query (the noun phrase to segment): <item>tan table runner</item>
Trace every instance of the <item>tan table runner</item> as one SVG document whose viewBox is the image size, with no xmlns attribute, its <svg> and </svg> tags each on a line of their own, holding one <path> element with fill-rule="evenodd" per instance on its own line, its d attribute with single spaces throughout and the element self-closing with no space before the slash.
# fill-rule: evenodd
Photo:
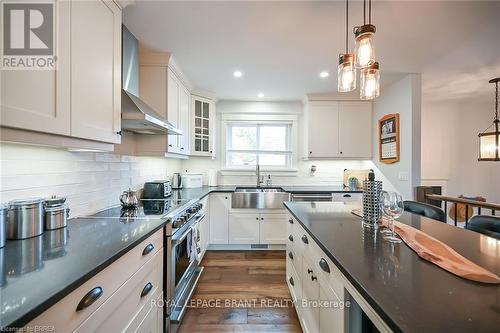
<svg viewBox="0 0 500 333">
<path fill-rule="evenodd" d="M 412 249 L 422 258 L 434 264 L 451 273 L 466 279 L 479 282 L 494 284 L 500 284 L 500 278 L 495 274 L 479 266 L 461 255 L 447 245 L 435 238 L 415 228 L 397 221 L 395 221 L 395 231 L 408 246 Z M 352 213 L 362 218 L 362 209 L 353 209 Z M 388 222 L 383 218 L 382 226 L 386 227 Z"/>
</svg>

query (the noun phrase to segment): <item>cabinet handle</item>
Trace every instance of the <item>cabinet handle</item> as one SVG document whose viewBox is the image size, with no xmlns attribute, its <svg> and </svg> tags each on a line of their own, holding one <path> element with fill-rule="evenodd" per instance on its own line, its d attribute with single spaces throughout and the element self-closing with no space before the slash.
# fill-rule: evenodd
<svg viewBox="0 0 500 333">
<path fill-rule="evenodd" d="M 352 197 L 351 196 L 350 194 L 344 194 L 343 197 L 348 198 Z"/>
<path fill-rule="evenodd" d="M 117 132 L 116 133 L 116 134 L 121 136 L 122 134 L 122 130 L 121 130 Z"/>
<path fill-rule="evenodd" d="M 323 271 L 328 272 L 326 273 L 330 273 L 330 269 L 328 264 L 324 258 L 321 258 L 320 262 L 319 260 L 319 265 Z"/>
<path fill-rule="evenodd" d="M 259 220 L 259 217 L 256 217 L 256 220 Z"/>
<path fill-rule="evenodd" d="M 263 216 L 262 218 L 261 216 L 261 220 L 264 220 Z"/>
<path fill-rule="evenodd" d="M 289 258 L 293 260 L 293 253 L 291 252 L 288 253 Z"/>
<path fill-rule="evenodd" d="M 291 235 L 289 235 L 288 239 L 293 242 L 293 236 Z"/>
<path fill-rule="evenodd" d="M 341 152 L 340 150 L 340 154 L 343 154 L 342 150 Z"/>
<path fill-rule="evenodd" d="M 309 154 L 312 154 L 312 151 L 309 151 Z"/>
<path fill-rule="evenodd" d="M 213 153 L 212 149 L 211 151 L 210 149 L 209 153 Z"/>
<path fill-rule="evenodd" d="M 301 239 L 302 239 L 303 243 L 308 244 L 308 239 L 306 235 L 303 235 Z"/>
<path fill-rule="evenodd" d="M 184 150 L 184 147 L 179 148 L 182 150 Z"/>
<path fill-rule="evenodd" d="M 154 250 L 154 245 L 150 243 L 150 244 L 147 245 L 144 249 L 142 253 L 143 257 L 144 256 L 150 253 Z"/>
<path fill-rule="evenodd" d="M 308 274 L 314 273 L 313 272 L 313 270 L 309 269 L 307 270 Z"/>
<path fill-rule="evenodd" d="M 149 293 L 153 288 L 153 286 L 151 282 L 148 282 L 144 287 L 140 295 L 141 298 L 149 294 Z"/>
<path fill-rule="evenodd" d="M 170 147 L 172 147 L 172 144 L 167 145 Z"/>
<path fill-rule="evenodd" d="M 293 224 L 294 223 L 292 218 L 291 218 L 287 221 L 291 224 Z"/>
<path fill-rule="evenodd" d="M 225 199 L 227 200 L 228 198 L 226 195 Z"/>
<path fill-rule="evenodd" d="M 81 300 L 77 306 L 76 310 L 77 312 L 82 310 L 92 305 L 95 301 L 101 297 L 103 293 L 103 289 L 100 287 L 96 287 L 87 293 Z"/>
<path fill-rule="evenodd" d="M 294 286 L 294 281 L 292 277 L 291 278 L 290 276 L 289 281 L 292 286 Z"/>
<path fill-rule="evenodd" d="M 311 281 L 313 281 L 317 280 L 317 277 L 313 275 L 311 275 Z"/>
</svg>

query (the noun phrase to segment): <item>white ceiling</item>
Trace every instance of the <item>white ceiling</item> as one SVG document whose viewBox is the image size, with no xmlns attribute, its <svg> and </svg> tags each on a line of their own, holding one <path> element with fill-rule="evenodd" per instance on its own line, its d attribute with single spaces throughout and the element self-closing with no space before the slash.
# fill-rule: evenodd
<svg viewBox="0 0 500 333">
<path fill-rule="evenodd" d="M 336 90 L 336 70 L 338 53 L 342 52 L 345 44 L 345 1 L 263 2 L 205 2 L 138 1 L 133 5 L 126 7 L 124 13 L 124 24 L 147 46 L 154 49 L 171 52 L 187 76 L 197 87 L 215 92 L 220 99 L 257 100 L 257 93 L 263 92 L 266 100 L 298 100 L 308 93 L 323 93 Z M 397 77 L 397 73 L 420 73 L 464 44 L 475 39 L 484 26 L 499 21 L 500 2 L 459 2 L 405 1 L 391 2 L 373 1 L 373 23 L 377 26 L 376 41 L 376 53 L 381 65 L 382 78 L 386 83 Z M 350 28 L 362 23 L 362 1 L 350 1 Z M 238 80 L 232 76 L 233 70 L 241 70 L 245 75 Z M 319 72 L 324 70 L 330 71 L 330 78 L 319 79 Z M 352 49 L 353 35 L 349 33 L 350 44 Z M 500 44 L 498 39 L 494 43 Z"/>
</svg>

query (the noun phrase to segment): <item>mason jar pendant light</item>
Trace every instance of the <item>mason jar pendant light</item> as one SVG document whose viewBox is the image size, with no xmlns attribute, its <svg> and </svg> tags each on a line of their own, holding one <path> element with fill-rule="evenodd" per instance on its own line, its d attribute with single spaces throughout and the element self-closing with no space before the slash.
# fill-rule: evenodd
<svg viewBox="0 0 500 333">
<path fill-rule="evenodd" d="M 360 82 L 361 87 L 360 90 L 360 99 L 365 100 L 370 100 L 376 98 L 380 95 L 380 80 L 379 63 L 375 62 L 367 67 L 361 69 Z"/>
<path fill-rule="evenodd" d="M 366 22 L 366 0 L 362 1 L 364 6 L 363 11 L 364 16 L 363 25 L 354 27 L 354 33 L 356 42 L 355 44 L 356 66 L 362 68 L 369 66 L 375 62 L 374 35 L 376 31 L 376 27 L 371 24 L 371 1 L 373 0 L 368 0 L 368 25 Z"/>
<path fill-rule="evenodd" d="M 500 161 L 500 139 L 499 124 L 500 122 L 498 114 L 498 85 L 500 81 L 500 78 L 494 78 L 489 81 L 489 83 L 495 83 L 495 116 L 492 125 L 483 132 L 479 134 L 479 144 L 480 146 L 479 161 Z M 495 131 L 491 132 L 488 132 L 493 125 Z"/>
<path fill-rule="evenodd" d="M 345 53 L 339 55 L 338 76 L 338 92 L 348 92 L 352 91 L 356 89 L 356 77 L 355 58 L 354 54 L 348 52 L 348 47 L 349 13 L 349 5 L 348 0 L 346 0 L 346 44 Z"/>
</svg>

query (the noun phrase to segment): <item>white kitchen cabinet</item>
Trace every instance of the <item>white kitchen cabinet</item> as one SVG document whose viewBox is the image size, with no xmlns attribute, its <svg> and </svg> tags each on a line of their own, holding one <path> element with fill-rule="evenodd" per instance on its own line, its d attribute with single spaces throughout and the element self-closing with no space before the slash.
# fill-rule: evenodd
<svg viewBox="0 0 500 333">
<path fill-rule="evenodd" d="M 97 1 L 71 1 L 71 135 L 81 138 L 116 143 L 120 143 L 121 119 L 121 15 L 121 9 L 112 1 L 101 0 Z"/>
<path fill-rule="evenodd" d="M 183 131 L 183 135 L 178 137 L 178 145 L 180 153 L 188 155 L 190 154 L 190 131 L 191 133 L 190 124 L 190 116 L 191 95 L 188 89 L 184 87 L 182 87 L 179 92 L 179 113 L 178 118 L 179 128 Z"/>
<path fill-rule="evenodd" d="M 210 244 L 228 244 L 229 236 L 229 210 L 231 197 L 229 193 L 211 193 L 210 196 L 210 201 L 209 206 L 210 212 Z"/>
<path fill-rule="evenodd" d="M 338 157 L 339 155 L 339 138 L 338 134 L 339 120 L 338 102 L 310 102 L 308 106 L 308 153 L 310 158 L 319 157 L 317 158 Z"/>
<path fill-rule="evenodd" d="M 305 333 L 314 333 L 319 332 L 319 307 L 313 305 L 319 300 L 320 294 L 320 287 L 317 274 L 314 270 L 314 267 L 310 260 L 307 256 L 303 256 L 303 267 L 301 275 L 302 289 L 302 299 L 307 302 L 307 306 L 301 308 L 301 315 L 300 320 Z"/>
<path fill-rule="evenodd" d="M 73 147 L 92 147 L 88 144 L 83 144 L 72 138 L 110 143 L 118 143 L 122 140 L 118 133 L 121 128 L 121 8 L 112 1 L 99 0 L 97 1 L 55 1 L 55 51 L 57 70 L 2 71 L 1 80 L 1 126 L 49 134 L 55 137 L 62 135 L 71 138 Z M 37 143 L 41 144 L 56 145 L 62 141 L 49 136 L 41 138 Z M 28 137 L 31 133 L 25 133 L 23 137 Z"/>
<path fill-rule="evenodd" d="M 162 315 L 163 317 L 163 312 L 161 307 L 152 307 L 140 325 L 136 330 L 132 332 L 137 333 L 153 333 L 162 332 L 163 320 Z"/>
<path fill-rule="evenodd" d="M 286 214 L 260 214 L 260 221 L 259 242 L 262 244 L 286 244 Z"/>
<path fill-rule="evenodd" d="M 319 308 L 319 333 L 340 333 L 344 332 L 344 312 L 340 304 L 340 300 L 337 296 L 329 287 L 327 283 L 320 283 L 319 296 L 319 300 L 331 303 L 330 306 L 323 306 Z M 338 306 L 335 306 L 333 302 L 338 301 Z"/>
<path fill-rule="evenodd" d="M 370 159 L 372 156 L 372 108 L 371 103 L 363 102 L 339 102 L 339 153 L 341 157 L 350 158 L 365 158 Z"/>
<path fill-rule="evenodd" d="M 179 106 L 180 94 L 181 87 L 180 83 L 175 76 L 171 69 L 168 69 L 167 84 L 167 95 L 168 93 L 167 102 L 167 118 L 170 123 L 179 129 Z M 180 153 L 179 140 L 179 135 L 168 135 L 168 152 L 173 153 Z"/>
<path fill-rule="evenodd" d="M 61 28 L 55 29 L 54 36 L 54 48 L 57 59 L 57 70 L 1 70 L 1 126 L 16 128 L 63 135 L 70 135 L 70 121 L 71 117 L 70 104 L 71 62 L 71 36 L 70 31 L 71 3 L 66 1 L 54 1 L 56 26 Z"/>
<path fill-rule="evenodd" d="M 333 193 L 333 201 L 336 202 L 361 202 L 362 200 L 362 193 L 354 193 L 350 192 L 352 193 Z"/>
<path fill-rule="evenodd" d="M 229 214 L 229 244 L 259 244 L 259 226 L 260 218 L 259 214 L 234 214 Z"/>
<path fill-rule="evenodd" d="M 215 157 L 215 119 L 216 115 L 215 110 L 215 104 L 211 99 L 195 95 L 192 95 L 192 114 L 191 155 L 196 156 L 202 156 Z"/>
<path fill-rule="evenodd" d="M 205 196 L 200 202 L 202 204 L 202 208 L 199 213 L 204 216 L 200 223 L 200 229 L 199 227 L 200 234 L 201 254 L 202 259 L 208 247 L 210 240 L 210 203 L 209 196 Z"/>
<path fill-rule="evenodd" d="M 312 101 L 307 104 L 308 132 L 308 158 L 371 158 L 372 142 L 372 105 L 368 102 L 356 102 L 344 101 L 340 102 L 332 101 Z"/>
</svg>

